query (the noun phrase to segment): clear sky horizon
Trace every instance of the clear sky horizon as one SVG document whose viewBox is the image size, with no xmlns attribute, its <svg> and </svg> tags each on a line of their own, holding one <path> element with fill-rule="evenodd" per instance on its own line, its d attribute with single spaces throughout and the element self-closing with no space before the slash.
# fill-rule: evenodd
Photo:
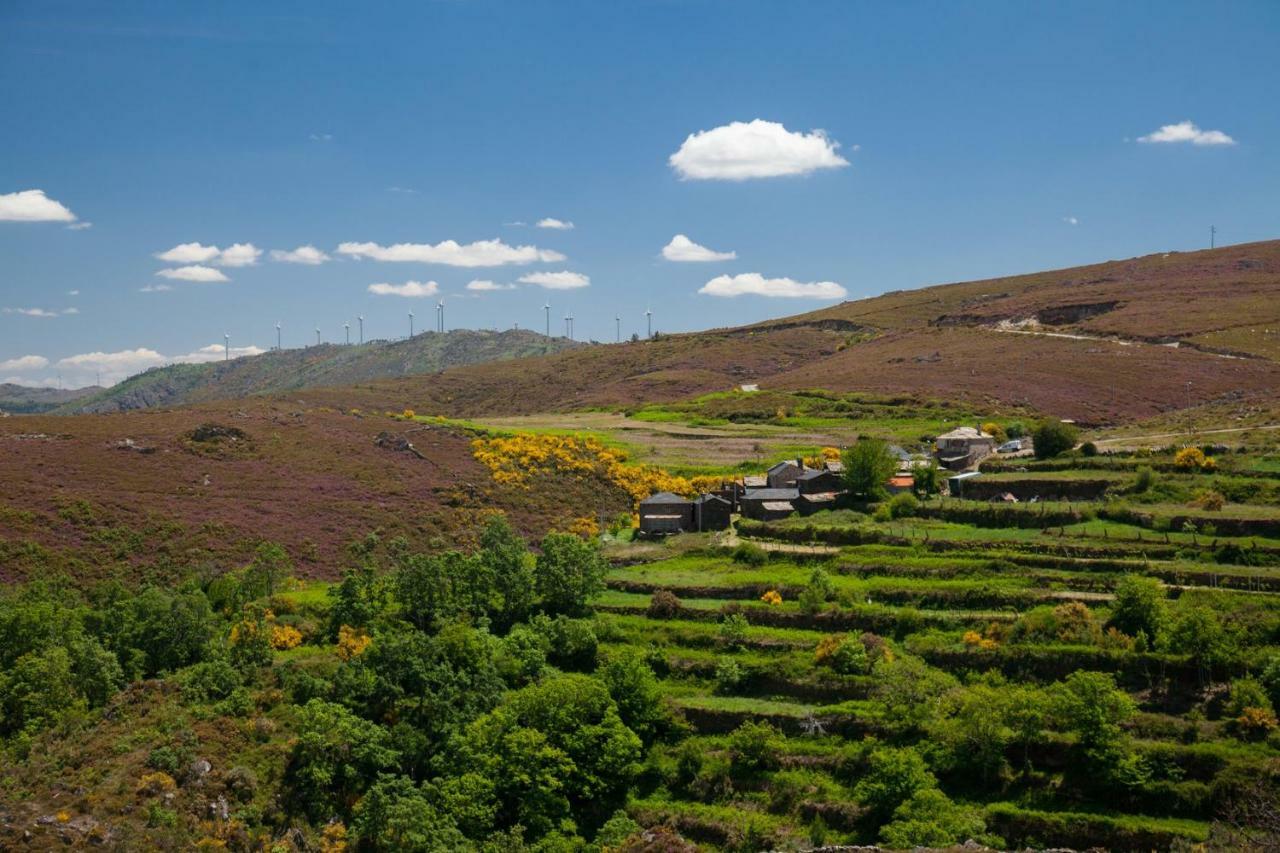
<svg viewBox="0 0 1280 853">
<path fill-rule="evenodd" d="M 613 341 L 615 313 L 627 334 L 644 332 L 648 307 L 656 329 L 672 332 L 745 323 L 900 289 L 1208 246 L 1210 224 L 1223 245 L 1278 237 L 1280 3 L 1097 3 L 609 2 L 221 3 L 13 2 L 0 3 L 0 383 L 80 385 L 113 381 L 161 362 L 220 358 L 224 332 L 238 353 L 273 347 L 277 321 L 286 347 L 336 340 L 363 314 L 367 338 L 404 336 L 411 310 L 418 329 L 432 328 L 442 298 L 449 328 L 543 328 L 543 304 L 551 303 L 554 335 L 572 312 L 577 338 Z"/>
</svg>

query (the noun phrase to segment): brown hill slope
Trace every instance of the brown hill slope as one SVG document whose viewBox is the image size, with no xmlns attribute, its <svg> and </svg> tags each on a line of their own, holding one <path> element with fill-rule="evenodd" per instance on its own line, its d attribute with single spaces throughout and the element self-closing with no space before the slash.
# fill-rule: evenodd
<svg viewBox="0 0 1280 853">
<path fill-rule="evenodd" d="M 1091 424 L 1126 422 L 1183 406 L 1233 396 L 1271 398 L 1280 390 L 1280 240 L 1192 253 L 1170 253 L 1050 272 L 896 292 L 749 327 L 667 336 L 654 341 L 597 347 L 505 363 L 470 366 L 430 377 L 388 381 L 359 389 L 330 389 L 318 393 L 336 404 L 362 404 L 388 409 L 408 401 L 419 410 L 467 416 L 557 411 L 671 400 L 748 383 L 778 388 L 915 393 L 1024 405 Z"/>
<path fill-rule="evenodd" d="M 630 508 L 630 500 L 615 486 L 596 480 L 541 481 L 528 489 L 500 487 L 471 455 L 468 435 L 440 427 L 257 399 L 239 404 L 216 404 L 180 410 L 80 416 L 26 416 L 0 420 L 0 583 L 40 572 L 63 572 L 82 580 L 112 576 L 173 578 L 202 565 L 216 571 L 245 563 L 261 539 L 284 544 L 302 575 L 334 576 L 342 568 L 345 545 L 377 530 L 385 537 L 405 536 L 419 548 L 444 547 L 476 535 L 478 514 L 501 508 L 525 534 L 539 538 L 549 528 L 565 529 L 576 517 L 602 512 L 610 517 Z M 383 431 L 409 439 L 422 456 L 375 441 Z"/>
</svg>

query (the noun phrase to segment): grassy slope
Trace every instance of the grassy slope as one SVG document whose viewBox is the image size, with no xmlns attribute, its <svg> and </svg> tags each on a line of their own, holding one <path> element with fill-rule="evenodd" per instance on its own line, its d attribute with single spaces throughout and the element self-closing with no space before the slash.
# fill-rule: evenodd
<svg viewBox="0 0 1280 853">
<path fill-rule="evenodd" d="M 579 346 L 564 338 L 550 338 L 528 331 L 499 332 L 455 330 L 445 334 L 423 333 L 410 340 L 379 341 L 353 346 L 330 344 L 272 352 L 223 362 L 175 365 L 147 371 L 101 392 L 65 405 L 62 412 L 108 412 L 158 406 L 171 406 L 242 397 L 257 394 L 285 393 L 322 385 L 350 385 L 391 377 L 433 373 L 449 367 L 552 353 Z"/>
<path fill-rule="evenodd" d="M 394 399 L 414 399 L 418 409 L 465 416 L 513 415 L 672 401 L 749 382 L 772 388 L 919 394 L 966 399 L 976 405 L 1022 405 L 1094 424 L 1123 423 L 1193 404 L 1236 398 L 1271 400 L 1280 384 L 1275 342 L 1280 321 L 1280 240 L 1194 253 L 1172 253 L 1052 272 L 898 292 L 753 326 L 663 337 L 656 341 L 588 348 L 515 362 L 458 367 L 428 381 L 415 377 L 328 393 L 335 402 L 359 399 L 382 407 Z M 1015 334 L 996 329 L 1002 320 L 1044 319 L 1036 334 Z M 1231 339 L 1233 357 L 1204 349 L 1211 338 Z M 1079 305 L 1107 307 L 1077 311 Z"/>
</svg>

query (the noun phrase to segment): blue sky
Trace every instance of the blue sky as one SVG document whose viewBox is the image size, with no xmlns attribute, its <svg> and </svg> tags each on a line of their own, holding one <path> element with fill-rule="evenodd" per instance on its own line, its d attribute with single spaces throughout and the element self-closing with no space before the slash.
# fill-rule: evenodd
<svg viewBox="0 0 1280 853">
<path fill-rule="evenodd" d="M 0 381 L 87 383 L 176 358 L 200 359 L 229 332 L 233 347 L 271 347 L 280 320 L 286 347 L 343 338 L 342 324 L 363 313 L 368 338 L 405 335 L 409 310 L 428 328 L 443 297 L 449 327 L 542 327 L 542 304 L 551 302 L 554 332 L 572 311 L 577 337 L 612 340 L 616 312 L 626 333 L 643 330 L 646 307 L 664 332 L 743 323 L 890 290 L 1203 246 L 1214 223 L 1223 243 L 1268 239 L 1279 235 L 1279 3 L 1015 3 L 489 2 L 383 3 L 70 3 L 0 2 L 0 309 Z M 733 259 L 692 262 L 662 257 L 674 235 Z M 312 246 L 331 260 L 301 265 L 271 256 Z M 228 279 L 207 283 L 157 274 L 190 266 L 181 276 Z M 572 230 L 536 227 L 544 217 L 574 223 Z M 466 291 L 469 281 L 489 281 L 500 290 Z M 391 253 L 427 260 L 381 261 Z"/>
</svg>

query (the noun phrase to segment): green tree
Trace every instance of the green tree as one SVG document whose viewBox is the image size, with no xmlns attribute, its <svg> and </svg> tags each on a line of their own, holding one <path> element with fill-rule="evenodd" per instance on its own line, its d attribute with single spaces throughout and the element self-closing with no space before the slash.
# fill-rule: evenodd
<svg viewBox="0 0 1280 853">
<path fill-rule="evenodd" d="M 398 753 L 392 748 L 388 732 L 380 726 L 359 717 L 340 705 L 314 698 L 298 711 L 297 734 L 286 772 L 286 779 L 296 807 L 315 821 L 323 821 L 334 815 L 347 816 L 356 801 L 381 772 L 392 769 L 398 760 Z"/>
<path fill-rule="evenodd" d="M 495 710 L 473 722 L 457 742 L 450 766 L 454 773 L 473 773 L 494 780 L 499 829 L 522 824 L 534 838 L 561 826 L 567 817 L 586 829 L 597 827 L 625 803 L 626 796 L 640 769 L 641 741 L 620 719 L 617 707 L 603 682 L 587 676 L 571 674 L 554 677 L 509 694 Z"/>
<path fill-rule="evenodd" d="M 495 629 L 505 631 L 511 626 L 528 618 L 533 608 L 535 592 L 534 560 L 525 543 L 511 526 L 505 515 L 498 514 L 490 518 L 481 536 L 481 558 L 490 571 L 500 603 L 493 614 Z"/>
<path fill-rule="evenodd" d="M 941 472 L 936 460 L 930 459 L 925 465 L 912 468 L 913 490 L 922 497 L 928 497 L 939 493 L 941 489 Z"/>
<path fill-rule="evenodd" d="M 1126 634 L 1135 637 L 1141 632 L 1151 641 L 1156 641 L 1163 631 L 1167 621 L 1167 611 L 1164 589 L 1158 580 L 1136 575 L 1125 575 L 1116 584 L 1111 610 L 1110 625 Z"/>
<path fill-rule="evenodd" d="M 931 739 L 946 746 L 952 764 L 956 767 L 975 770 L 985 782 L 993 781 L 1008 764 L 1004 754 L 1016 735 L 1008 714 L 1008 686 L 977 683 L 965 688 L 953 691 L 941 700 L 938 714 L 926 725 Z"/>
<path fill-rule="evenodd" d="M 344 624 L 354 628 L 368 628 L 385 610 L 388 604 L 388 592 L 383 577 L 372 562 L 365 562 L 358 567 L 345 571 L 341 582 L 328 590 L 330 606 L 327 634 L 330 640 L 336 640 L 339 631 Z"/>
<path fill-rule="evenodd" d="M 1078 431 L 1074 426 L 1055 419 L 1047 419 L 1038 424 L 1033 433 L 1034 452 L 1037 459 L 1045 459 L 1054 457 L 1073 448 L 1078 438 Z"/>
<path fill-rule="evenodd" d="M 892 821 L 881 828 L 880 839 L 886 846 L 895 849 L 909 849 L 919 847 L 949 847 L 981 836 L 986 828 L 984 819 L 978 810 L 957 805 L 937 788 L 925 787 L 917 790 L 893 811 Z"/>
<path fill-rule="evenodd" d="M 740 725 L 729 737 L 729 749 L 731 765 L 735 773 L 748 775 L 778 768 L 783 741 L 777 730 L 771 725 L 765 722 L 747 721 Z"/>
<path fill-rule="evenodd" d="M 360 849 L 395 851 L 408 851 L 412 853 L 448 853 L 473 849 L 449 815 L 441 812 L 422 790 L 404 776 L 382 775 L 369 789 L 356 806 L 350 829 L 350 837 Z"/>
<path fill-rule="evenodd" d="M 156 587 L 147 587 L 135 596 L 121 598 L 112 602 L 101 616 L 100 635 L 105 646 L 114 652 L 124 667 L 127 677 L 151 676 L 184 667 L 201 659 L 216 629 L 213 613 L 205 594 L 196 588 L 172 592 Z"/>
<path fill-rule="evenodd" d="M 53 646 L 41 652 L 28 652 L 17 659 L 9 671 L 0 671 L 0 735 L 10 735 L 20 732 L 33 733 L 56 722 L 69 712 L 84 707 L 85 702 L 77 693 L 71 659 L 66 649 L 60 646 Z"/>
<path fill-rule="evenodd" d="M 596 544 L 569 533 L 548 533 L 541 543 L 541 552 L 535 561 L 535 587 L 543 608 L 548 614 L 580 615 L 589 611 L 589 602 L 605 588 L 603 580 L 607 565 Z"/>
<path fill-rule="evenodd" d="M 663 708 L 661 690 L 656 675 L 640 654 L 633 650 L 615 656 L 600 668 L 599 675 L 617 706 L 620 719 L 647 744 L 651 744 L 663 728 L 667 716 Z"/>
<path fill-rule="evenodd" d="M 285 549 L 276 543 L 262 542 L 257 547 L 253 561 L 245 568 L 242 582 L 248 593 L 248 600 L 274 595 L 281 583 L 292 574 L 292 563 Z"/>
<path fill-rule="evenodd" d="M 395 599 L 400 603 L 402 616 L 422 631 L 431 631 L 452 618 L 459 612 L 459 603 L 455 594 L 455 584 L 459 576 L 470 571 L 461 565 L 469 559 L 459 552 L 453 551 L 441 555 L 407 554 L 401 558 L 394 580 Z"/>
<path fill-rule="evenodd" d="M 1197 666 L 1202 682 L 1211 679 L 1214 670 L 1226 662 L 1235 651 L 1235 642 L 1223 627 L 1216 613 L 1201 603 L 1180 607 L 1172 622 L 1163 645 L 1169 652 L 1188 655 Z"/>
<path fill-rule="evenodd" d="M 1064 728 L 1076 735 L 1079 745 L 1089 749 L 1115 744 L 1122 735 L 1121 725 L 1135 713 L 1136 706 L 1132 698 L 1116 687 L 1113 676 L 1106 673 L 1078 671 L 1071 674 L 1058 688 L 1056 698 L 1056 713 Z"/>
<path fill-rule="evenodd" d="M 897 468 L 897 459 L 883 440 L 872 438 L 863 438 L 842 452 L 843 472 L 842 476 L 845 487 L 855 496 L 869 501 L 878 499 L 887 494 L 886 484 Z"/>
<path fill-rule="evenodd" d="M 936 779 L 928 769 L 922 756 L 913 748 L 880 747 L 872 751 L 868 758 L 866 772 L 854 789 L 854 796 L 857 801 L 868 808 L 882 820 L 890 815 L 918 791 L 936 787 Z"/>
</svg>

